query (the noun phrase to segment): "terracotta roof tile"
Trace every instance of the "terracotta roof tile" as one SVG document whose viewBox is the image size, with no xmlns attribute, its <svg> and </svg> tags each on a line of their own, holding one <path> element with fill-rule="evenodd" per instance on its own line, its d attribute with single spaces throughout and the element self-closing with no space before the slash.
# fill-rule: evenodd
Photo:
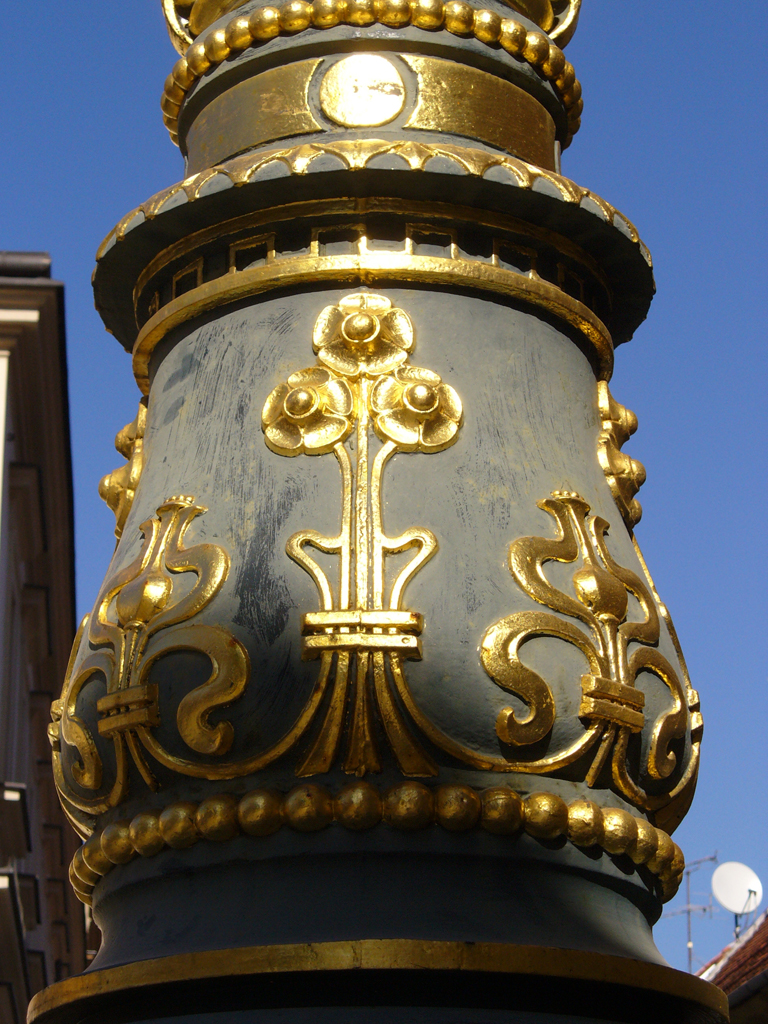
<svg viewBox="0 0 768 1024">
<path fill-rule="evenodd" d="M 730 994 L 754 977 L 768 970 L 768 911 L 766 911 L 744 935 L 740 940 L 729 945 L 699 972 L 700 976 L 721 988 L 726 994 Z"/>
</svg>

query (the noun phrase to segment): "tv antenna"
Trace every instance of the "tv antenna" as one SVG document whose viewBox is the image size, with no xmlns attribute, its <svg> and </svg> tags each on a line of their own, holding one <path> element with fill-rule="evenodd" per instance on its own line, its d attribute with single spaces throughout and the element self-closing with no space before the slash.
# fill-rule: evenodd
<svg viewBox="0 0 768 1024">
<path fill-rule="evenodd" d="M 735 916 L 734 938 L 738 941 L 741 931 L 741 919 L 757 910 L 762 901 L 763 895 L 762 883 L 754 871 L 747 866 L 738 862 L 727 862 L 720 865 L 715 871 L 712 878 L 712 891 L 718 903 Z"/>
<path fill-rule="evenodd" d="M 716 854 L 690 862 L 685 871 L 686 893 L 686 903 L 684 907 L 663 914 L 665 918 L 685 914 L 687 919 L 687 940 L 688 972 L 693 973 L 692 915 L 696 913 L 707 914 L 712 912 L 711 896 L 708 905 L 692 905 L 691 900 L 691 875 L 700 869 L 703 864 L 710 862 L 717 863 L 717 851 Z"/>
</svg>

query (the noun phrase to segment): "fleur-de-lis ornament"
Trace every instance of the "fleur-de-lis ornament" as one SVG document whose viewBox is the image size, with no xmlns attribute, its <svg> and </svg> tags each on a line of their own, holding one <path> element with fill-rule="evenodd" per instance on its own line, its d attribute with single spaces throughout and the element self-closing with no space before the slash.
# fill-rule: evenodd
<svg viewBox="0 0 768 1024">
<path fill-rule="evenodd" d="M 314 329 L 313 344 L 320 366 L 297 372 L 273 390 L 264 406 L 262 424 L 267 445 L 280 455 L 335 453 L 342 473 L 341 530 L 334 538 L 309 530 L 300 531 L 288 540 L 287 553 L 311 575 L 318 588 L 323 610 L 303 616 L 304 657 L 320 659 L 320 683 L 324 686 L 336 667 L 333 693 L 320 733 L 298 769 L 301 776 L 330 770 L 341 746 L 348 701 L 353 703 L 343 763 L 345 771 L 361 775 L 382 768 L 373 721 L 374 707 L 400 769 L 408 775 L 434 776 L 436 768 L 412 733 L 391 691 L 402 686 L 404 660 L 421 657 L 422 616 L 402 609 L 404 591 L 412 576 L 437 552 L 437 540 L 429 530 L 412 529 L 393 539 L 384 533 L 381 491 L 384 468 L 396 452 L 439 452 L 456 442 L 462 421 L 462 405 L 456 392 L 432 371 L 406 365 L 415 340 L 410 317 L 383 295 L 357 292 L 322 310 Z M 339 556 L 339 581 L 335 588 L 308 548 Z M 410 550 L 415 554 L 387 588 L 386 568 L 389 555 Z"/>
<path fill-rule="evenodd" d="M 235 731 L 227 720 L 212 724 L 208 715 L 241 697 L 249 677 L 249 660 L 245 648 L 224 627 L 189 622 L 213 601 L 227 578 L 230 561 L 222 547 L 206 543 L 185 548 L 184 537 L 194 520 L 208 510 L 189 496 L 174 496 L 165 501 L 141 527 L 145 540 L 138 559 L 106 581 L 91 616 L 85 618 L 76 639 L 61 698 L 53 703 L 50 733 L 55 778 L 64 806 L 73 819 L 86 829 L 90 819 L 118 805 L 128 793 L 131 760 L 149 788 L 158 788 L 151 760 L 181 774 L 215 777 L 217 769 L 206 763 L 206 758 L 220 760 L 232 746 Z M 206 654 L 211 667 L 208 679 L 181 698 L 175 715 L 178 734 L 191 754 L 202 755 L 197 760 L 168 753 L 154 732 L 161 723 L 163 695 L 150 677 L 154 664 L 167 655 L 184 649 Z M 77 708 L 86 684 L 102 679 L 107 693 L 96 701 L 96 735 L 114 745 L 114 773 L 105 786 L 105 766 L 91 727 Z M 180 575 L 192 574 L 197 578 L 191 587 L 178 584 Z M 65 748 L 73 748 L 79 759 L 71 762 Z"/>
<path fill-rule="evenodd" d="M 519 658 L 522 646 L 537 638 L 552 637 L 574 646 L 586 658 L 590 671 L 582 676 L 579 715 L 585 727 L 571 744 L 543 758 L 517 764 L 518 771 L 555 772 L 585 758 L 592 759 L 585 776 L 589 787 L 595 786 L 609 763 L 612 783 L 622 796 L 643 810 L 654 811 L 670 804 L 695 783 L 701 728 L 698 695 L 689 685 L 684 686 L 676 670 L 658 649 L 661 622 L 653 595 L 638 575 L 615 561 L 607 544 L 608 522 L 590 514 L 590 506 L 578 493 L 555 491 L 538 505 L 553 517 L 558 527 L 558 538 L 522 537 L 510 545 L 509 567 L 519 586 L 535 601 L 557 613 L 520 611 L 494 624 L 485 634 L 481 650 L 483 665 L 496 684 L 519 698 L 528 708 L 524 716 L 511 707 L 501 710 L 495 726 L 500 741 L 520 751 L 546 738 L 555 723 L 556 709 L 550 685 Z M 671 702 L 655 719 L 640 771 L 631 768 L 630 739 L 645 730 L 645 695 L 638 678 L 643 672 L 653 675 L 665 685 Z M 549 562 L 579 563 L 571 576 L 571 593 L 550 583 L 543 567 Z M 690 727 L 694 739 L 686 763 L 680 764 L 673 746 L 684 739 Z M 630 595 L 642 611 L 639 620 L 630 613 Z"/>
</svg>

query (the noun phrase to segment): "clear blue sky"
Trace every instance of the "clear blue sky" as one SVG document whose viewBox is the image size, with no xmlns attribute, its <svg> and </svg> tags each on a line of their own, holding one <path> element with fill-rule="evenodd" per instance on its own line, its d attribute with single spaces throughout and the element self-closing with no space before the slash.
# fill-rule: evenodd
<svg viewBox="0 0 768 1024">
<path fill-rule="evenodd" d="M 640 495 L 646 514 L 636 533 L 662 596 L 672 611 L 706 717 L 702 771 L 696 802 L 676 837 L 690 860 L 717 852 L 721 860 L 744 860 L 768 882 L 766 639 L 766 330 L 766 158 L 765 80 L 760 72 L 766 10 L 762 0 L 732 5 L 722 0 L 585 0 L 581 26 L 568 52 L 585 89 L 583 128 L 564 158 L 564 174 L 604 196 L 635 222 L 655 258 L 658 293 L 648 320 L 630 344 L 619 349 L 612 393 L 639 414 L 640 428 L 629 449 L 648 468 L 648 482 Z M 113 518 L 96 493 L 98 478 L 121 462 L 111 446 L 114 433 L 134 416 L 138 397 L 128 357 L 103 328 L 93 308 L 90 280 L 96 246 L 125 212 L 183 175 L 182 161 L 163 128 L 158 97 L 176 56 L 165 35 L 160 0 L 16 0 L 3 5 L 4 51 L 0 72 L 2 158 L 0 162 L 0 249 L 50 250 L 55 276 L 66 284 L 77 538 L 79 615 L 89 610 L 111 555 Z M 703 962 L 728 942 L 732 921 L 722 912 L 694 924 L 695 954 Z M 673 966 L 686 966 L 684 917 L 661 921 L 656 940 Z M 712 865 L 695 875 L 696 902 L 707 902 Z"/>
</svg>

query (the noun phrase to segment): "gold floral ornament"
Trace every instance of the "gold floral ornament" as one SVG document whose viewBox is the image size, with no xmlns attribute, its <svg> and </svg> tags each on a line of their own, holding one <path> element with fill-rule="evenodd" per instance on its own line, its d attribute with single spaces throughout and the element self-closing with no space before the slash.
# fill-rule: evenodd
<svg viewBox="0 0 768 1024">
<path fill-rule="evenodd" d="M 405 365 L 415 340 L 410 317 L 383 295 L 357 292 L 322 310 L 314 327 L 313 344 L 321 366 L 295 374 L 271 393 L 263 410 L 263 426 L 267 447 L 281 455 L 318 454 L 332 450 L 340 466 L 342 487 L 341 524 L 338 536 L 325 536 L 312 529 L 299 531 L 288 540 L 287 553 L 312 577 L 318 589 L 322 609 L 302 616 L 303 658 L 320 661 L 317 697 L 331 689 L 322 724 L 296 771 L 301 777 L 329 771 L 344 745 L 343 770 L 361 776 L 381 769 L 374 713 L 401 772 L 414 776 L 435 776 L 436 768 L 413 734 L 393 693 L 404 688 L 404 661 L 421 658 L 422 615 L 402 608 L 405 586 L 438 549 L 437 539 L 429 530 L 414 527 L 395 537 L 387 536 L 383 524 L 382 479 L 389 461 L 398 453 L 437 453 L 456 441 L 463 411 L 458 395 L 433 372 Z M 339 557 L 339 582 L 335 586 L 309 549 Z M 410 559 L 391 572 L 390 555 L 413 551 Z M 354 428 L 354 444 L 345 445 Z"/>
<path fill-rule="evenodd" d="M 353 426 L 352 415 L 354 407 L 352 392 L 346 380 L 336 378 L 324 367 L 314 367 L 293 373 L 287 381 L 274 389 L 268 398 L 263 409 L 262 422 L 266 443 L 271 450 L 279 454 L 293 456 L 301 454 L 320 455 L 332 451 L 335 445 L 349 435 Z"/>
<path fill-rule="evenodd" d="M 462 419 L 462 404 L 455 390 L 442 382 L 441 378 L 430 370 L 407 366 L 398 368 L 392 375 L 379 379 L 372 390 L 371 403 L 375 430 L 382 439 L 395 442 L 402 451 L 439 452 L 455 442 Z"/>
<path fill-rule="evenodd" d="M 374 377 L 394 370 L 405 362 L 414 344 L 413 324 L 407 314 L 399 308 L 393 308 L 390 300 L 383 296 L 365 293 L 356 293 L 341 300 L 337 306 L 328 306 L 321 313 L 315 325 L 313 347 L 321 363 L 337 373 L 355 379 L 361 376 Z"/>
</svg>

